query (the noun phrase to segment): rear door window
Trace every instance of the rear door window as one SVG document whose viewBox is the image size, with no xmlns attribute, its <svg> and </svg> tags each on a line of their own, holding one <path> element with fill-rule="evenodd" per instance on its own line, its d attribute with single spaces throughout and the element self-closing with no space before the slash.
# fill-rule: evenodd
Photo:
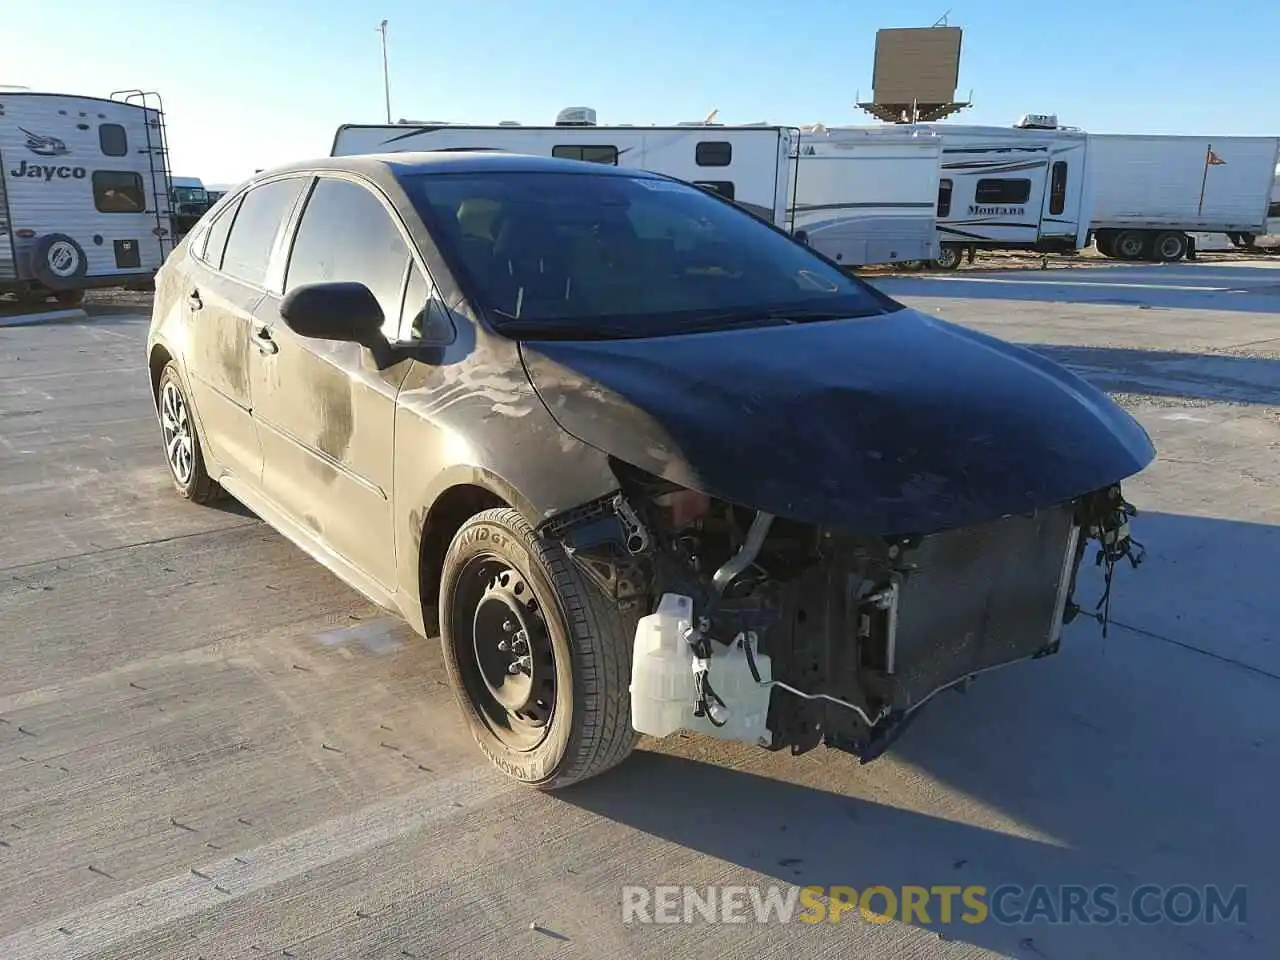
<svg viewBox="0 0 1280 960">
<path fill-rule="evenodd" d="M 371 189 L 350 180 L 323 177 L 318 180 L 305 206 L 289 259 L 285 281 L 285 293 L 304 284 L 341 281 L 362 282 L 372 291 L 382 308 L 385 334 L 391 339 L 399 333 L 405 274 L 410 262 L 409 248 L 390 211 Z"/>
<path fill-rule="evenodd" d="M 222 212 L 210 225 L 206 232 L 206 237 L 193 251 L 196 256 L 215 269 L 220 269 L 229 233 L 239 207 L 240 201 L 235 201 Z"/>
<path fill-rule="evenodd" d="M 250 190 L 243 199 L 231 227 L 220 266 L 224 272 L 235 278 L 260 287 L 265 285 L 272 250 L 283 221 L 288 217 L 306 180 L 298 177 L 266 183 Z M 213 251 L 212 236 L 209 250 Z"/>
</svg>

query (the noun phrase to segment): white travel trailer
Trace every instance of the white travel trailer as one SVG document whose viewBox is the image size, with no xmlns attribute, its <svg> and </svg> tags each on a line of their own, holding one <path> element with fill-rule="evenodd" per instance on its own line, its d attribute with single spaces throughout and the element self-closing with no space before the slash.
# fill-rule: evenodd
<svg viewBox="0 0 1280 960">
<path fill-rule="evenodd" d="M 1027 115 L 1014 127 L 978 126 L 938 122 L 903 125 L 902 129 L 930 130 L 942 138 L 942 159 L 936 213 L 941 249 L 934 265 L 949 269 L 958 266 L 963 253 L 986 249 L 1027 249 L 1049 252 L 1072 252 L 1087 244 L 1092 189 L 1088 137 L 1079 129 L 1059 126 L 1055 116 Z"/>
<path fill-rule="evenodd" d="M 936 193 L 938 145 L 930 137 L 905 134 L 827 134 L 768 124 L 730 126 L 697 121 L 670 126 L 598 125 L 589 107 L 562 110 L 554 126 L 526 126 L 511 122 L 490 126 L 404 121 L 390 125 L 343 125 L 336 133 L 331 155 L 444 150 L 490 149 L 635 167 L 682 179 L 722 195 L 782 229 L 805 232 L 815 249 L 849 267 L 925 257 L 933 251 L 933 204 Z M 910 189 L 893 185 L 895 178 Z"/>
<path fill-rule="evenodd" d="M 172 248 L 169 174 L 162 107 L 158 95 L 136 91 L 120 91 L 109 99 L 22 90 L 0 90 L 0 290 L 34 302 L 53 296 L 66 305 L 80 302 L 86 288 L 123 285 L 151 279 Z"/>
<path fill-rule="evenodd" d="M 935 259 L 939 256 L 936 213 L 942 140 L 932 131 L 899 127 L 895 125 L 826 127 L 819 124 L 801 129 L 795 184 L 793 230 L 805 232 L 812 247 L 840 263 L 872 264 Z"/>
<path fill-rule="evenodd" d="M 1188 254 L 1188 234 L 1197 235 L 1197 245 L 1204 235 L 1224 235 L 1240 246 L 1250 246 L 1256 237 L 1268 233 L 1280 138 L 1089 134 L 1089 150 L 1096 183 L 1090 224 L 1097 250 L 1110 258 L 1126 260 L 1176 261 Z"/>
</svg>

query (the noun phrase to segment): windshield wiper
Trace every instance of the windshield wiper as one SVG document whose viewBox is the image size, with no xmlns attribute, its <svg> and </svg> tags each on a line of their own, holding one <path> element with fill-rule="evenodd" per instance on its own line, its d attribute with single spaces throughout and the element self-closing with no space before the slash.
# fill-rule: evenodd
<svg viewBox="0 0 1280 960">
<path fill-rule="evenodd" d="M 867 311 L 851 310 L 836 310 L 816 307 L 804 308 L 787 307 L 789 308 L 742 309 L 703 315 L 679 325 L 682 330 L 700 330 L 761 323 L 779 322 L 793 324 L 856 318 L 871 315 Z"/>
<path fill-rule="evenodd" d="M 645 336 L 645 331 L 634 322 L 623 324 L 602 322 L 593 318 L 567 320 L 545 319 L 517 319 L 498 311 L 502 329 L 519 339 L 527 336 L 543 339 L 608 339 Z"/>
</svg>

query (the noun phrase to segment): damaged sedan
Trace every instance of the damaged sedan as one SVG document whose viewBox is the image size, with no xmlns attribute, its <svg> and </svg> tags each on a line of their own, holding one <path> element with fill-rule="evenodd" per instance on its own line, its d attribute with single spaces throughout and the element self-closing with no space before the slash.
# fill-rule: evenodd
<svg viewBox="0 0 1280 960">
<path fill-rule="evenodd" d="M 1121 483 L 1149 465 L 1155 452 L 1144 430 L 1104 394 L 1036 353 L 903 307 L 779 230 L 700 187 L 642 171 L 566 160 L 469 151 L 330 158 L 268 170 L 224 196 L 160 271 L 147 355 L 165 457 L 179 494 L 200 503 L 231 495 L 366 597 L 402 615 L 424 639 L 438 635 L 463 718 L 488 759 L 514 779 L 556 789 L 602 772 L 623 761 L 640 736 L 688 731 L 799 753 L 824 745 L 870 760 L 881 753 L 933 696 L 989 669 L 1054 653 L 1077 606 L 1076 576 L 1091 548 L 1106 572 L 1140 557 Z"/>
</svg>

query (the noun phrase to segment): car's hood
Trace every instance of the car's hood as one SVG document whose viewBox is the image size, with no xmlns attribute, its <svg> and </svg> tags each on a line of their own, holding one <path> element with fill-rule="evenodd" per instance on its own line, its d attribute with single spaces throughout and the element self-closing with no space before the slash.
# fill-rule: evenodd
<svg viewBox="0 0 1280 960">
<path fill-rule="evenodd" d="M 1128 477 L 1151 463 L 1155 451 L 1145 431 L 1104 393 L 1030 350 L 905 309 L 873 318 L 771 326 L 643 339 L 524 342 L 520 348 L 533 385 L 559 424 L 570 434 L 636 467 L 712 496 L 793 519 L 873 534 L 921 533 L 977 523 L 1064 501 Z"/>
</svg>

